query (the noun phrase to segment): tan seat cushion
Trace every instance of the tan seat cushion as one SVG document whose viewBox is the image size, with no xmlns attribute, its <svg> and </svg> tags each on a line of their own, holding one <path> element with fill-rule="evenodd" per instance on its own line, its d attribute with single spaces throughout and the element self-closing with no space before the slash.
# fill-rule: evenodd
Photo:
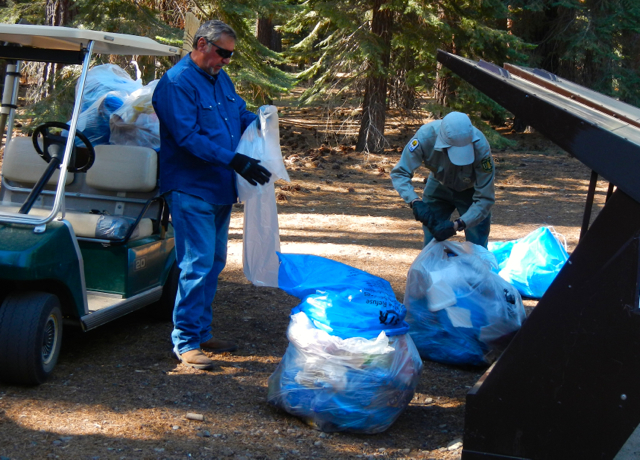
<svg viewBox="0 0 640 460">
<path fill-rule="evenodd" d="M 114 145 L 100 145 L 95 147 L 96 157 L 94 164 L 87 172 L 86 183 L 96 189 L 119 192 L 151 192 L 157 187 L 157 154 L 155 150 L 145 147 Z"/>
<path fill-rule="evenodd" d="M 15 137 L 10 140 L 5 149 L 2 167 L 2 174 L 5 179 L 25 184 L 34 185 L 41 177 L 48 165 L 44 158 L 40 157 L 33 146 L 31 137 Z M 60 171 L 56 170 L 46 185 L 54 185 L 58 183 Z M 65 181 L 67 185 L 72 183 L 74 179 L 74 173 L 68 173 Z"/>
</svg>

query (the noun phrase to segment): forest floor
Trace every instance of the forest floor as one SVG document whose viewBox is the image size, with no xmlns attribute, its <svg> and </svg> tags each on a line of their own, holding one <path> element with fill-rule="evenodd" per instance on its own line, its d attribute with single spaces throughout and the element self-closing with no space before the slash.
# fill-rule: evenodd
<svg viewBox="0 0 640 460">
<path fill-rule="evenodd" d="M 290 311 L 300 301 L 278 289 L 252 286 L 244 277 L 242 265 L 243 206 L 236 205 L 232 216 L 228 265 L 222 274 L 214 307 L 213 329 L 218 337 L 238 341 L 238 352 L 212 356 L 219 366 L 212 372 L 199 371 L 183 366 L 170 356 L 170 323 L 152 321 L 144 310 L 87 333 L 67 328 L 59 362 L 50 380 L 36 388 L 0 384 L 0 459 L 172 459 L 195 458 L 274 459 L 323 458 L 385 458 L 460 459 L 466 394 L 485 370 L 453 367 L 426 361 L 415 396 L 407 409 L 387 431 L 377 435 L 329 434 L 315 430 L 296 418 L 267 404 L 267 379 L 275 370 L 288 345 L 286 334 Z M 382 153 L 354 153 L 353 142 L 357 127 L 349 124 L 349 114 L 345 112 L 341 135 L 330 142 L 324 136 L 336 129 L 322 113 L 309 109 L 280 107 L 281 144 L 292 182 L 276 184 L 282 252 L 314 254 L 342 262 L 389 280 L 399 301 L 403 301 L 407 271 L 421 249 L 422 229 L 393 188 L 388 175 L 406 143 L 425 120 L 389 117 L 387 123 L 388 146 Z M 518 142 L 515 147 L 494 151 L 497 195 L 490 241 L 504 241 L 522 237 L 541 226 L 551 226 L 565 237 L 570 252 L 578 241 L 590 171 L 538 133 L 516 134 L 503 127 L 503 135 Z M 593 215 L 602 207 L 608 183 L 599 181 Z M 419 170 L 413 181 L 419 192 L 427 171 Z M 202 413 L 204 421 L 186 419 L 187 413 Z M 526 301 L 528 309 L 535 308 L 535 301 Z"/>
</svg>

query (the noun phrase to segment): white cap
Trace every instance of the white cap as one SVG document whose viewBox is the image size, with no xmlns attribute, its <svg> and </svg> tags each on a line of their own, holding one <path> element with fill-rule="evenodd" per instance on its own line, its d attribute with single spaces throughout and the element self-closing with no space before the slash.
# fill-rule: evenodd
<svg viewBox="0 0 640 460">
<path fill-rule="evenodd" d="M 474 138 L 474 130 L 469 118 L 466 114 L 458 112 L 451 112 L 443 118 L 434 148 L 439 149 L 446 149 L 451 163 L 460 166 L 472 164 L 475 160 L 475 156 L 473 144 Z"/>
</svg>

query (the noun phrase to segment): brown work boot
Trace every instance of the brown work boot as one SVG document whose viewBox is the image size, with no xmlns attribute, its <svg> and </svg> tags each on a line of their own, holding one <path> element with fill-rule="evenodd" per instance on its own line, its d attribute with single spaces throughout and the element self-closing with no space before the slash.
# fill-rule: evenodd
<svg viewBox="0 0 640 460">
<path fill-rule="evenodd" d="M 187 366 L 202 370 L 210 370 L 214 368 L 214 362 L 210 359 L 199 349 L 194 349 L 184 353 L 180 355 L 176 353 L 180 361 Z"/>
<path fill-rule="evenodd" d="M 212 338 L 207 341 L 201 344 L 201 348 L 203 348 L 210 352 L 215 353 L 231 352 L 237 350 L 238 346 L 234 342 L 221 340 Z"/>
</svg>

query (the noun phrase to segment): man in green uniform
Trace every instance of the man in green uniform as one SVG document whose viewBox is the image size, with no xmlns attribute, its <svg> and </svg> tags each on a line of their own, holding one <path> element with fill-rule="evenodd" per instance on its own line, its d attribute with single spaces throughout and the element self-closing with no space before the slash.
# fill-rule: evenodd
<svg viewBox="0 0 640 460">
<path fill-rule="evenodd" d="M 425 124 L 418 131 L 404 149 L 400 160 L 390 173 L 394 187 L 404 201 L 412 207 L 415 219 L 423 223 L 425 247 L 434 237 L 438 241 L 443 241 L 463 230 L 467 241 L 487 247 L 490 229 L 491 209 L 495 201 L 494 181 L 495 177 L 494 164 L 489 145 L 484 135 L 472 125 L 467 115 L 459 112 L 452 112 L 442 119 Z M 422 199 L 417 195 L 411 182 L 414 171 L 422 164 L 431 171 L 424 190 Z M 451 215 L 456 208 L 460 215 L 459 219 L 451 222 Z"/>
</svg>

